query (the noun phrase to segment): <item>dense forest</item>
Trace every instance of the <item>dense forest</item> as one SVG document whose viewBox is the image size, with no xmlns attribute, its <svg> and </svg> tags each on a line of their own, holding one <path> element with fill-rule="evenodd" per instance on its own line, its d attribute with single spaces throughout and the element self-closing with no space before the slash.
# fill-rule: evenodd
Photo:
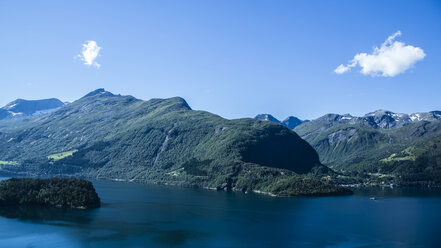
<svg viewBox="0 0 441 248">
<path fill-rule="evenodd" d="M 0 206 L 49 206 L 73 208 L 94 208 L 100 206 L 100 200 L 91 182 L 83 179 L 69 178 L 55 178 L 43 179 L 21 178 L 13 178 L 4 181 L 0 181 Z"/>
</svg>

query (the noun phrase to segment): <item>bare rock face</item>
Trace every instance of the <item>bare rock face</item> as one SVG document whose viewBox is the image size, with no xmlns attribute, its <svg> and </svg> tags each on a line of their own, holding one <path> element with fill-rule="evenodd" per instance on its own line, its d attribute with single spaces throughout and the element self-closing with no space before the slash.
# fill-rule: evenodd
<svg viewBox="0 0 441 248">
<path fill-rule="evenodd" d="M 328 140 L 330 144 L 334 144 L 343 141 L 348 141 L 352 138 L 357 136 L 357 130 L 354 128 L 350 128 L 346 129 L 342 129 L 328 135 Z"/>
</svg>

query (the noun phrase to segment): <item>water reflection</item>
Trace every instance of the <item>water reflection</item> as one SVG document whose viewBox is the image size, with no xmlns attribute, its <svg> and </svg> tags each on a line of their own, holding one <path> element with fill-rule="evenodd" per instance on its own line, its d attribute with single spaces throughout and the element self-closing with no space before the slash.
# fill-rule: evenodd
<svg viewBox="0 0 441 248">
<path fill-rule="evenodd" d="M 37 229 L 43 226 L 62 228 L 57 230 L 68 236 L 73 240 L 86 246 L 86 244 L 107 242 L 116 243 L 119 241 L 131 242 L 126 240 L 133 239 L 137 241 L 131 245 L 135 245 L 139 238 L 144 239 L 149 239 L 150 244 L 152 242 L 162 245 L 182 245 L 193 239 L 198 239 L 208 237 L 209 233 L 187 229 L 178 229 L 172 228 L 176 225 L 176 221 L 155 221 L 133 222 L 120 218 L 115 210 L 120 211 L 125 209 L 118 208 L 118 204 L 103 204 L 103 209 L 82 210 L 74 209 L 33 206 L 4 206 L 0 207 L 0 216 L 10 219 L 16 219 L 22 222 L 32 223 Z M 108 217 L 113 214 L 113 218 Z"/>
<path fill-rule="evenodd" d="M 0 216 L 8 218 L 18 219 L 24 221 L 29 221 L 39 223 L 57 223 L 61 222 L 74 223 L 82 225 L 87 224 L 91 222 L 94 215 L 94 210 L 83 210 L 63 208 L 50 207 L 36 206 L 2 206 L 0 209 Z"/>
<path fill-rule="evenodd" d="M 400 197 L 419 197 L 417 198 L 426 197 L 441 197 L 441 187 L 397 187 L 393 188 L 387 187 L 362 187 L 360 188 L 354 188 L 352 189 L 356 195 L 360 196 L 383 197 L 381 198 Z"/>
</svg>

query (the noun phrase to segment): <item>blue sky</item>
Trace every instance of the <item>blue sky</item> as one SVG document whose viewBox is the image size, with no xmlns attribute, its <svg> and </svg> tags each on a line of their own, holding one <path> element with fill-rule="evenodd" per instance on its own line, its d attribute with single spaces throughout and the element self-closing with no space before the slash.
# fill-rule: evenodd
<svg viewBox="0 0 441 248">
<path fill-rule="evenodd" d="M 291 114 L 306 119 L 316 118 L 326 113 L 346 113 L 361 115 L 380 108 L 398 112 L 414 112 L 441 109 L 441 1 L 162 1 L 72 1 L 66 4 L 55 1 L 0 1 L 0 106 L 17 98 L 34 99 L 56 97 L 65 101 L 72 101 L 97 88 L 104 88 L 115 93 L 128 94 L 143 99 L 183 96 L 193 109 L 207 110 L 227 118 L 252 117 L 259 113 L 270 113 L 281 119 Z M 397 31 L 402 31 L 398 41 L 423 49 L 425 57 L 399 75 L 385 77 L 360 74 L 358 67 L 343 74 L 334 73 L 334 69 L 341 64 L 345 65 L 359 53 L 369 53 Z M 94 40 L 102 48 L 96 60 L 100 67 L 88 66 L 77 57 L 84 42 Z"/>
</svg>

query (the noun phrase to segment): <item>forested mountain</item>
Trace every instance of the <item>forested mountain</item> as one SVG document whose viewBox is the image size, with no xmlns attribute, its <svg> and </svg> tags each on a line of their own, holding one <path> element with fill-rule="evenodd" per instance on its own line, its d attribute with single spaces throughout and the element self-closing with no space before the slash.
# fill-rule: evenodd
<svg viewBox="0 0 441 248">
<path fill-rule="evenodd" d="M 375 174 L 383 176 L 388 175 L 391 182 L 398 182 L 402 184 L 441 184 L 441 111 L 436 111 L 407 114 L 399 113 L 383 110 L 378 110 L 359 117 L 350 115 L 328 114 L 311 121 L 303 121 L 292 129 L 309 143 L 318 153 L 322 163 L 338 171 L 348 173 L 352 175 L 366 175 Z M 274 118 L 259 118 L 255 119 L 273 122 L 284 125 L 283 123 Z"/>
<path fill-rule="evenodd" d="M 153 99 L 145 101 L 129 96 L 115 95 L 102 89 L 98 89 L 52 113 L 41 115 L 26 121 L 16 121 L 14 125 L 0 124 L 0 165 L 2 171 L 35 175 L 68 175 L 191 186 L 248 191 L 252 190 L 266 192 L 277 195 L 314 195 L 347 193 L 343 188 L 326 184 L 312 178 L 313 174 L 330 173 L 328 168 L 320 164 L 318 156 L 314 149 L 294 132 L 280 125 L 269 122 L 261 122 L 250 118 L 244 119 L 228 120 L 207 112 L 192 110 L 184 99 L 178 97 L 166 99 Z"/>
<path fill-rule="evenodd" d="M 398 114 L 388 111 L 380 110 L 361 117 L 355 117 L 348 115 L 329 114 L 307 123 L 298 126 L 293 130 L 311 144 L 319 154 L 322 163 L 340 171 L 389 174 L 395 178 L 394 182 L 399 182 L 403 184 L 441 184 L 441 123 L 439 111 L 411 114 Z"/>
</svg>

